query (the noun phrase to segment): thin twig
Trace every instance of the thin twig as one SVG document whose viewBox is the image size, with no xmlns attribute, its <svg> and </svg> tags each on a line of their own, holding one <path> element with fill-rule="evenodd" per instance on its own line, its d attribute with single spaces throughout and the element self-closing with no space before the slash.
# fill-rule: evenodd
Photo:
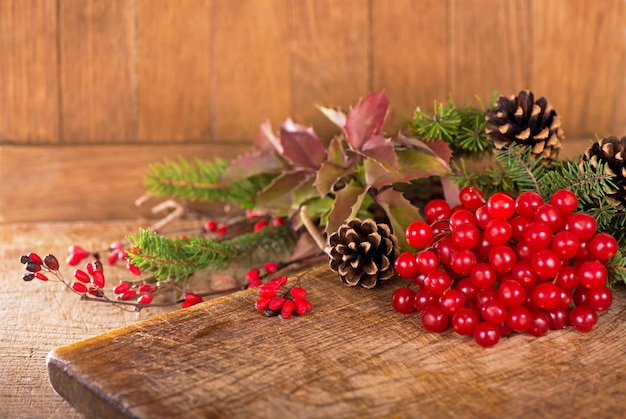
<svg viewBox="0 0 626 419">
<path fill-rule="evenodd" d="M 300 217 L 306 229 L 314 240 L 319 248 L 325 253 L 329 255 L 330 253 L 330 248 L 327 244 L 325 239 L 321 235 L 315 225 L 309 217 L 307 213 L 308 207 L 305 205 L 300 208 Z"/>
</svg>

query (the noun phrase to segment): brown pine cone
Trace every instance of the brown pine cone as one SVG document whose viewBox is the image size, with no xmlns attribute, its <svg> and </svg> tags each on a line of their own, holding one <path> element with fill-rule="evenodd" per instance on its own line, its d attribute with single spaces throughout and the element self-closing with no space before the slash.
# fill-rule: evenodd
<svg viewBox="0 0 626 419">
<path fill-rule="evenodd" d="M 542 97 L 535 102 L 533 93 L 528 90 L 520 91 L 517 96 L 513 95 L 509 97 L 500 96 L 497 101 L 497 108 L 487 111 L 486 116 L 487 121 L 486 132 L 492 138 L 496 149 L 505 149 L 512 145 L 520 145 L 531 148 L 531 154 L 544 158 L 556 159 L 564 136 L 559 116 L 546 99 Z"/>
<path fill-rule="evenodd" d="M 329 267 L 339 274 L 342 281 L 349 286 L 359 285 L 365 288 L 372 288 L 382 281 L 389 279 L 395 275 L 394 265 L 395 259 L 400 252 L 396 238 L 391 232 L 389 226 L 383 223 L 378 224 L 371 219 L 361 220 L 356 218 L 343 225 L 329 237 L 330 253 Z"/>
<path fill-rule="evenodd" d="M 579 166 L 581 171 L 585 171 L 585 166 L 582 162 L 588 162 L 594 170 L 598 163 L 606 163 L 605 172 L 614 176 L 612 181 L 618 188 L 616 192 L 606 195 L 611 198 L 619 205 L 626 208 L 626 168 L 624 162 L 624 154 L 626 154 L 626 136 L 619 138 L 615 136 L 610 136 L 597 141 L 585 151 Z"/>
</svg>

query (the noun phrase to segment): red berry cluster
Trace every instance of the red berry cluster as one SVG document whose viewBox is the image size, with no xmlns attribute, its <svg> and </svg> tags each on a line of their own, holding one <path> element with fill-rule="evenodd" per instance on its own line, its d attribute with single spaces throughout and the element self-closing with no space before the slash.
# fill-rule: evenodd
<svg viewBox="0 0 626 419">
<path fill-rule="evenodd" d="M 97 297 L 103 297 L 104 293 L 105 279 L 102 264 L 98 258 L 93 261 L 85 264 L 86 271 L 79 269 L 75 269 L 73 273 L 75 280 L 71 285 L 71 288 L 78 293 L 82 294 L 87 293 Z"/>
<path fill-rule="evenodd" d="M 21 278 L 25 281 L 31 281 L 35 278 L 39 279 L 43 281 L 47 281 L 50 279 L 42 272 L 42 269 L 46 271 L 53 272 L 57 271 L 59 268 L 59 263 L 56 257 L 50 254 L 45 255 L 43 259 L 37 254 L 33 252 L 20 256 L 20 262 L 23 264 L 26 271 Z"/>
<path fill-rule="evenodd" d="M 274 262 L 266 262 L 263 266 L 264 274 L 262 274 L 261 269 L 257 268 L 253 268 L 249 270 L 246 274 L 245 279 L 248 288 L 254 288 L 262 285 L 263 277 L 273 274 L 277 272 L 279 268 L 278 264 Z"/>
<path fill-rule="evenodd" d="M 312 305 L 307 299 L 308 292 L 303 288 L 295 285 L 279 297 L 278 292 L 283 285 L 287 282 L 287 276 L 281 275 L 273 278 L 259 287 L 258 292 L 259 297 L 255 304 L 255 308 L 263 313 L 266 317 L 279 316 L 286 320 L 291 317 L 293 313 L 299 315 L 303 315 L 311 311 Z"/>
<path fill-rule="evenodd" d="M 158 289 L 156 285 L 149 283 L 132 283 L 124 281 L 121 282 L 113 288 L 113 293 L 121 300 L 126 301 L 131 300 L 137 297 L 137 304 L 144 305 L 150 304 L 153 300 L 153 295 Z"/>
<path fill-rule="evenodd" d="M 415 291 L 407 286 L 393 292 L 392 305 L 396 311 L 407 314 L 417 310 L 421 312 L 421 324 L 430 332 L 443 332 L 451 326 L 461 336 L 472 336 L 479 345 L 486 347 L 494 346 L 501 338 L 515 332 L 540 336 L 552 330 L 571 326 L 578 331 L 587 332 L 596 326 L 598 313 L 607 310 L 612 302 L 612 292 L 606 285 L 608 274 L 605 263 L 618 252 L 618 243 L 610 234 L 596 232 L 596 220 L 590 215 L 575 212 L 578 202 L 576 195 L 568 190 L 557 190 L 547 204 L 538 193 L 525 192 L 515 198 L 505 193 L 496 193 L 485 201 L 482 192 L 473 186 L 460 190 L 461 205 L 452 209 L 446 201 L 438 199 L 430 201 L 425 208 L 427 222 L 415 221 L 406 228 L 407 242 L 420 252 L 403 252 L 395 261 L 396 272 L 401 276 L 410 279 L 419 289 Z"/>
</svg>

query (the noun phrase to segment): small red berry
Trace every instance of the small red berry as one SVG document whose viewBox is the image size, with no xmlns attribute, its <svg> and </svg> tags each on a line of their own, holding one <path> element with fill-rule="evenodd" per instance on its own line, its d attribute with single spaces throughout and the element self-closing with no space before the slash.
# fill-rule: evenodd
<svg viewBox="0 0 626 419">
<path fill-rule="evenodd" d="M 209 220 L 207 221 L 206 221 L 203 227 L 204 231 L 209 232 L 216 232 L 218 228 L 218 223 L 214 220 Z"/>
<path fill-rule="evenodd" d="M 151 293 L 142 293 L 138 299 L 137 302 L 139 304 L 146 305 L 144 304 L 149 304 L 153 301 L 153 297 Z"/>
<path fill-rule="evenodd" d="M 308 305 L 306 300 L 294 300 L 294 310 L 298 315 L 302 315 L 306 314 L 309 310 L 308 309 Z"/>
<path fill-rule="evenodd" d="M 259 298 L 255 303 L 255 307 L 258 311 L 262 311 L 269 307 L 270 303 L 273 300 L 270 298 Z M 184 301 L 187 302 L 187 300 Z"/>
<path fill-rule="evenodd" d="M 276 263 L 272 262 L 268 262 L 264 264 L 264 269 L 267 273 L 271 274 L 275 273 L 278 269 L 278 265 Z"/>
<path fill-rule="evenodd" d="M 395 290 L 392 294 L 391 303 L 394 310 L 400 313 L 404 314 L 408 314 L 413 313 L 416 309 L 414 305 L 414 301 L 416 293 L 411 289 L 407 287 L 403 287 Z"/>
<path fill-rule="evenodd" d="M 79 282 L 73 282 L 71 286 L 74 291 L 81 293 L 85 293 L 87 292 L 87 288 L 83 283 Z"/>
<path fill-rule="evenodd" d="M 272 226 L 276 227 L 283 226 L 285 225 L 285 221 L 284 218 L 273 218 L 271 222 Z"/>
<path fill-rule="evenodd" d="M 105 280 L 103 271 L 99 270 L 95 270 L 92 277 L 92 281 L 93 285 L 100 288 L 104 288 L 105 284 Z"/>
<path fill-rule="evenodd" d="M 36 278 L 41 280 L 44 281 L 48 281 L 48 277 L 44 274 L 40 272 L 36 272 L 35 275 Z"/>
<path fill-rule="evenodd" d="M 281 286 L 285 285 L 288 279 L 287 276 L 283 275 L 280 275 L 273 278 L 272 278 L 271 282 L 275 282 L 279 284 Z"/>
<path fill-rule="evenodd" d="M 271 287 L 266 287 L 266 285 L 262 286 L 258 289 L 257 294 L 262 298 L 272 298 L 276 296 L 277 295 L 277 291 L 276 289 Z"/>
<path fill-rule="evenodd" d="M 228 225 L 222 224 L 223 225 L 219 225 L 216 230 L 217 234 L 222 235 L 226 234 L 228 230 Z"/>
<path fill-rule="evenodd" d="M 254 232 L 258 232 L 262 230 L 266 227 L 268 223 L 267 220 L 259 220 L 254 224 L 253 229 Z"/>
<path fill-rule="evenodd" d="M 136 291 L 133 289 L 129 289 L 122 294 L 118 297 L 122 300 L 129 300 L 135 297 L 136 295 Z"/>
<path fill-rule="evenodd" d="M 408 225 L 406 229 L 405 233 L 408 244 L 417 249 L 419 249 L 428 246 L 431 242 L 433 237 L 433 233 L 431 228 L 429 224 L 423 221 L 416 221 Z"/>
<path fill-rule="evenodd" d="M 33 252 L 29 252 L 26 256 L 27 256 L 28 260 L 38 264 L 41 265 L 43 262 L 40 256 L 37 254 Z"/>
<path fill-rule="evenodd" d="M 253 280 L 248 283 L 248 288 L 254 288 L 260 286 L 262 283 L 263 282 L 259 279 L 255 279 L 257 280 Z"/>
<path fill-rule="evenodd" d="M 75 278 L 79 281 L 84 283 L 88 283 L 90 282 L 90 278 L 88 274 L 85 272 L 79 269 L 75 269 L 73 273 L 74 278 Z"/>
<path fill-rule="evenodd" d="M 137 266 L 133 264 L 129 261 L 127 261 L 127 263 L 126 267 L 133 275 L 138 276 L 141 274 L 140 270 Z"/>
<path fill-rule="evenodd" d="M 459 199 L 464 207 L 470 210 L 475 210 L 484 204 L 484 196 L 482 192 L 479 188 L 472 186 L 468 186 L 461 189 L 459 195 Z"/>
<path fill-rule="evenodd" d="M 295 286 L 291 288 L 290 292 L 294 299 L 299 300 L 306 300 L 308 294 L 306 290 L 300 287 Z"/>
<path fill-rule="evenodd" d="M 130 289 L 130 284 L 126 282 L 121 282 L 113 288 L 113 291 L 114 293 L 119 295 L 124 293 L 125 292 Z"/>
<path fill-rule="evenodd" d="M 488 210 L 490 215 L 495 218 L 504 219 L 510 218 L 514 214 L 515 210 L 515 201 L 513 197 L 506 193 L 502 192 L 498 192 L 489 197 L 487 204 Z"/>
<path fill-rule="evenodd" d="M 450 205 L 446 201 L 442 199 L 433 199 L 428 202 L 425 206 L 424 211 L 426 218 L 429 222 L 432 222 L 446 219 L 450 217 L 451 209 Z"/>
<path fill-rule="evenodd" d="M 295 306 L 294 302 L 291 300 L 285 300 L 285 301 L 281 309 L 280 315 L 283 319 L 287 319 L 291 317 L 294 310 Z"/>
<path fill-rule="evenodd" d="M 202 297 L 199 295 L 191 292 L 187 292 L 185 296 L 185 301 L 190 303 L 193 304 L 197 304 L 203 301 Z"/>
<path fill-rule="evenodd" d="M 279 297 L 275 298 L 272 298 L 269 303 L 269 305 L 268 305 L 270 309 L 275 311 L 281 309 L 285 301 L 285 298 Z"/>
<path fill-rule="evenodd" d="M 250 269 L 246 274 L 245 278 L 246 282 L 250 282 L 255 281 L 260 279 L 260 270 L 257 268 L 252 268 L 254 269 Z"/>
<path fill-rule="evenodd" d="M 152 293 L 156 291 L 157 289 L 156 285 L 147 283 L 144 283 L 140 284 L 138 291 L 143 294 L 146 293 Z"/>
</svg>

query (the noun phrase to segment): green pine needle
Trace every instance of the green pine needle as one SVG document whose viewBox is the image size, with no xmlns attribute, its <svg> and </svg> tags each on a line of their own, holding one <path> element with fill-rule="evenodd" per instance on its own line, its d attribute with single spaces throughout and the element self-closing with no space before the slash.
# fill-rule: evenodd
<svg viewBox="0 0 626 419">
<path fill-rule="evenodd" d="M 158 233 L 141 229 L 138 234 L 129 236 L 131 247 L 129 253 L 130 261 L 142 271 L 151 272 L 159 281 L 167 279 L 184 280 L 194 273 L 210 267 L 221 270 L 225 269 L 235 261 L 239 264 L 253 264 L 276 257 L 283 256 L 295 243 L 295 234 L 289 227 L 283 226 L 265 228 L 259 231 L 239 235 L 232 239 L 219 241 L 208 237 L 193 236 L 186 239 L 178 238 L 168 238 Z"/>
</svg>

